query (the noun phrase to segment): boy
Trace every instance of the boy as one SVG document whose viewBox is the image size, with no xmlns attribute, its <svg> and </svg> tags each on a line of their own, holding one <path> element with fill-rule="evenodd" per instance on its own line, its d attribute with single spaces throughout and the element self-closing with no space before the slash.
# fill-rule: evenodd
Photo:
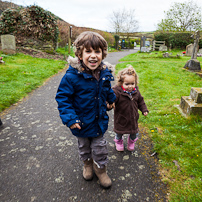
<svg viewBox="0 0 202 202">
<path fill-rule="evenodd" d="M 106 102 L 109 102 L 109 108 L 111 109 L 116 98 L 111 87 L 110 81 L 114 79 L 109 69 L 101 61 L 107 56 L 107 43 L 105 39 L 97 33 L 88 31 L 80 34 L 74 43 L 76 58 L 69 57 L 68 59 L 69 67 L 60 84 L 56 96 L 56 100 L 58 103 L 58 108 L 63 124 L 64 124 L 71 129 L 72 134 L 76 136 L 78 140 L 78 147 L 81 160 L 84 162 L 83 173 L 84 180 L 91 180 L 93 177 L 93 169 L 100 182 L 101 186 L 108 189 L 112 183 L 106 172 L 106 166 L 108 162 L 108 157 L 107 143 L 103 135 L 108 127 L 108 116 L 106 112 L 107 108 Z"/>
</svg>

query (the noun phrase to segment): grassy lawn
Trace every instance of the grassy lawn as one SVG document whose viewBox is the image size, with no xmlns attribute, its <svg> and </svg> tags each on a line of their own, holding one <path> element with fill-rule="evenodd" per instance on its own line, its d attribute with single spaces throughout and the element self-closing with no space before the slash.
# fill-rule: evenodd
<svg viewBox="0 0 202 202">
<path fill-rule="evenodd" d="M 0 64 L 0 112 L 2 111 L 11 105 L 15 103 L 25 96 L 34 89 L 42 85 L 45 80 L 55 74 L 61 69 L 65 68 L 66 61 L 35 58 L 30 56 L 22 54 L 17 54 L 13 56 L 0 54 L 5 62 L 5 64 Z"/>
<path fill-rule="evenodd" d="M 130 64 L 134 66 L 139 76 L 139 87 L 141 92 L 144 97 L 145 101 L 150 112 L 147 118 L 141 115 L 139 120 L 140 126 L 145 127 L 154 144 L 153 152 L 157 152 L 161 169 L 162 180 L 167 183 L 170 189 L 169 199 L 174 202 L 179 201 L 185 202 L 183 201 L 197 202 L 202 201 L 202 142 L 202 117 L 196 116 L 192 116 L 188 118 L 184 117 L 175 106 L 180 104 L 181 96 L 188 96 L 190 93 L 191 87 L 202 87 L 202 78 L 192 72 L 187 71 L 183 68 L 185 64 L 191 57 L 183 57 L 162 58 L 162 52 L 154 52 L 150 53 L 137 53 L 126 56 L 119 61 L 126 61 L 115 66 L 117 71 L 123 68 L 128 64 Z M 177 54 L 182 54 L 182 51 L 173 51 L 173 57 Z M 198 57 L 197 59 L 202 63 L 202 58 Z"/>
</svg>

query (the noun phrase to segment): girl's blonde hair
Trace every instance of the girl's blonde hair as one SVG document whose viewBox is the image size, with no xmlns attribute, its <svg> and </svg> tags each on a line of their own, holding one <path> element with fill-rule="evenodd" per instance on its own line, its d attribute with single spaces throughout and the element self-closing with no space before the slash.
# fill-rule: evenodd
<svg viewBox="0 0 202 202">
<path fill-rule="evenodd" d="M 75 54 L 78 57 L 82 57 L 82 53 L 84 49 L 84 48 L 89 49 L 92 47 L 95 51 L 96 50 L 100 48 L 102 49 L 102 59 L 104 59 L 107 55 L 108 45 L 105 39 L 99 34 L 95 32 L 89 31 L 84 31 L 86 32 L 82 32 L 73 43 Z"/>
<path fill-rule="evenodd" d="M 137 86 L 138 82 L 138 76 L 135 70 L 132 65 L 127 65 L 126 68 L 123 69 L 119 71 L 116 78 L 117 82 L 118 87 L 119 86 L 123 86 L 122 85 L 124 81 L 125 75 L 133 75 L 135 78 L 135 86 Z"/>
</svg>

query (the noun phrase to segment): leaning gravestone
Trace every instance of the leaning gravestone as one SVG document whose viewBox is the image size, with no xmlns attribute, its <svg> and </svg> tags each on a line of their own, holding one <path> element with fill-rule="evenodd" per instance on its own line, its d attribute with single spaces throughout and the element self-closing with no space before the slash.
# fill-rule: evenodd
<svg viewBox="0 0 202 202">
<path fill-rule="evenodd" d="M 186 46 L 186 56 L 192 56 L 192 53 L 194 48 L 194 44 L 190 44 Z"/>
<path fill-rule="evenodd" d="M 2 49 L 3 53 L 8 54 L 15 54 L 16 52 L 16 46 L 15 37 L 13 35 L 9 35 L 10 34 L 6 35 L 1 35 L 1 39 Z"/>
</svg>

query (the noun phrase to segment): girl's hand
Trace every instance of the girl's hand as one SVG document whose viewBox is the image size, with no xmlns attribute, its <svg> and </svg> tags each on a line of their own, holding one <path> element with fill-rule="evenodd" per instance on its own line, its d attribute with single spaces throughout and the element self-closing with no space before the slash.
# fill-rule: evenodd
<svg viewBox="0 0 202 202">
<path fill-rule="evenodd" d="M 112 108 L 115 109 L 115 103 L 109 104 L 107 102 L 107 107 L 110 111 Z"/>
<path fill-rule="evenodd" d="M 143 115 L 146 116 L 148 115 L 148 112 L 144 112 Z"/>
<path fill-rule="evenodd" d="M 72 125 L 71 124 L 70 129 L 75 129 L 76 128 L 81 129 L 80 125 L 78 124 L 80 123 L 76 123 Z"/>
</svg>

